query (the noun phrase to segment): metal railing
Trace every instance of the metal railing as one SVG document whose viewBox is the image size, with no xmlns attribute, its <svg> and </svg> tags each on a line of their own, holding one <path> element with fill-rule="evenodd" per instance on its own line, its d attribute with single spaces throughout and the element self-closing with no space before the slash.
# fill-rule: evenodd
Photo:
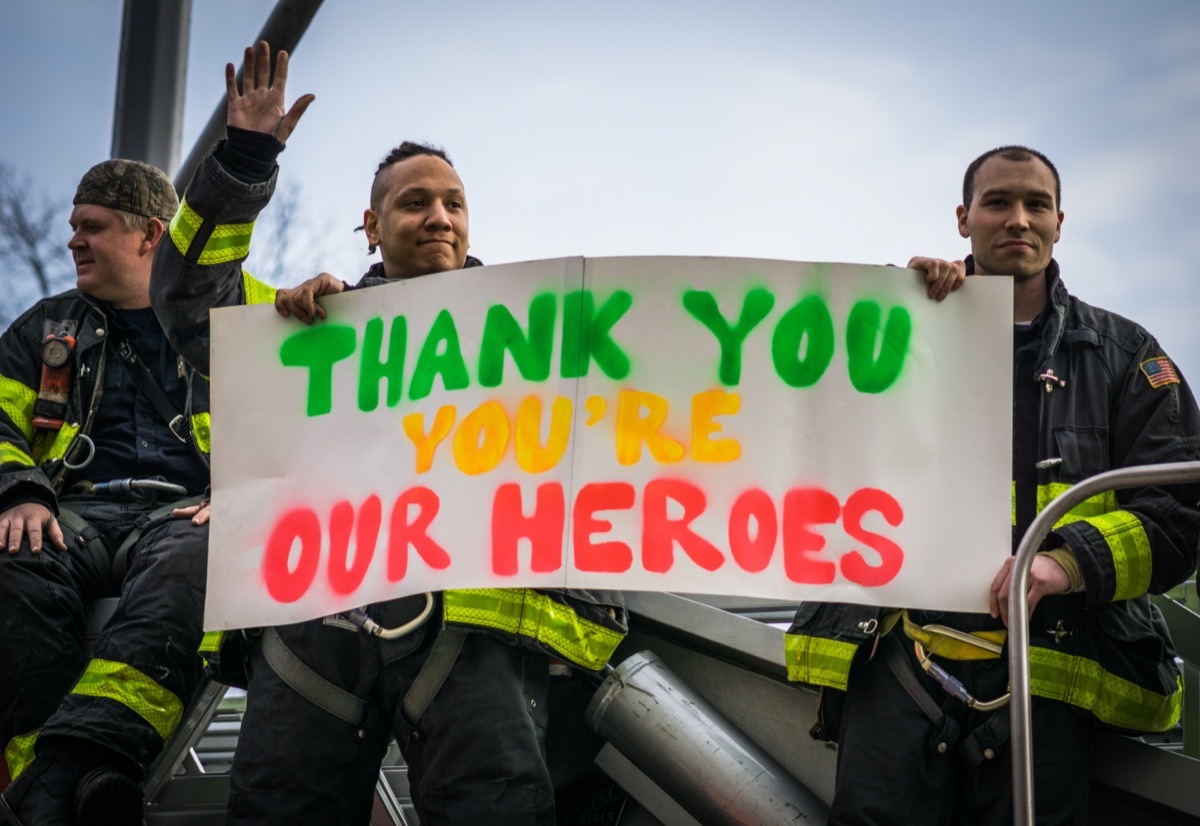
<svg viewBox="0 0 1200 826">
<path fill-rule="evenodd" d="M 1012 573 L 1012 584 L 1009 600 L 1009 669 L 1012 694 L 1011 706 L 1012 777 L 1015 824 L 1034 824 L 1034 783 L 1032 766 L 1031 709 L 1030 689 L 1028 592 L 1031 564 L 1042 542 L 1061 517 L 1078 504 L 1098 493 L 1148 485 L 1200 482 L 1200 461 L 1122 468 L 1102 473 L 1078 483 L 1050 502 L 1027 530 L 1019 545 Z"/>
</svg>

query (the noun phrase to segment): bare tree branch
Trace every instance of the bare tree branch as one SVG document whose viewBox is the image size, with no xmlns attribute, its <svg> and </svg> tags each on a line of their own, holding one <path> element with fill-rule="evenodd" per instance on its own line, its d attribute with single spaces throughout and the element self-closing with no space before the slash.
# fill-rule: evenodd
<svg viewBox="0 0 1200 826">
<path fill-rule="evenodd" d="M 69 284 L 70 268 L 64 236 L 65 222 L 65 204 L 51 200 L 36 190 L 31 180 L 0 161 L 0 264 L 4 269 L 5 278 L 10 285 L 23 274 L 32 276 L 37 296 L 45 297 Z M 0 296 L 0 320 L 6 323 L 24 307 L 15 305 L 26 297 L 29 291 L 7 289 Z"/>
<path fill-rule="evenodd" d="M 320 266 L 330 258 L 327 240 L 302 205 L 302 188 L 293 181 L 282 181 L 277 188 L 268 208 L 261 213 L 257 221 L 246 269 L 256 277 L 275 286 L 290 287 L 318 274 Z"/>
</svg>

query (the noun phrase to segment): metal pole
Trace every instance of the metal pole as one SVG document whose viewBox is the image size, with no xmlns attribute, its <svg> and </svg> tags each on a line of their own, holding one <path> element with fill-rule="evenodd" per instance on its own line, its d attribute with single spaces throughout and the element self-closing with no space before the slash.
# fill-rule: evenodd
<svg viewBox="0 0 1200 826">
<path fill-rule="evenodd" d="M 124 0 L 111 150 L 112 157 L 147 161 L 170 174 L 178 165 L 192 0 Z"/>
<path fill-rule="evenodd" d="M 1034 823 L 1034 783 L 1032 761 L 1029 646 L 1028 585 L 1032 561 L 1043 541 L 1060 518 L 1076 505 L 1098 493 L 1148 485 L 1189 483 L 1200 481 L 1200 461 L 1120 468 L 1102 473 L 1080 482 L 1049 503 L 1033 522 L 1020 542 L 1012 572 L 1012 585 L 1009 600 L 1009 667 L 1012 696 L 1010 712 L 1011 726 L 1014 821 L 1017 825 Z"/>
<path fill-rule="evenodd" d="M 584 716 L 590 728 L 613 746 L 696 820 L 709 826 L 734 826 L 738 824 L 786 824 L 823 823 L 828 817 L 828 806 L 665 665 L 652 651 L 642 651 L 624 660 L 606 679 L 591 700 Z"/>
<path fill-rule="evenodd" d="M 274 55 L 281 49 L 293 53 L 316 13 L 322 4 L 322 0 L 279 0 L 255 41 L 264 40 L 271 45 L 272 71 L 274 71 Z M 226 98 L 223 94 L 204 129 L 174 178 L 175 187 L 182 194 L 203 158 L 214 143 L 224 137 L 226 121 Z M 240 84 L 241 73 L 239 68 L 238 79 Z"/>
</svg>

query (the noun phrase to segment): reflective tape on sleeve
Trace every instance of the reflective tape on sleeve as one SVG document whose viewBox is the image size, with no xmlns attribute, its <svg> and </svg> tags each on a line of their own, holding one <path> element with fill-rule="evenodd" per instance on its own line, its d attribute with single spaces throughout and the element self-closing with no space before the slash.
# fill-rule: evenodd
<svg viewBox="0 0 1200 826">
<path fill-rule="evenodd" d="M 1115 579 L 1114 601 L 1132 598 L 1145 594 L 1149 588 L 1153 562 L 1148 538 L 1140 521 L 1134 514 L 1120 509 L 1115 492 L 1107 491 L 1084 500 L 1059 519 L 1055 528 L 1085 520 L 1098 531 L 1110 549 Z M 1071 486 L 1064 483 L 1054 483 L 1038 487 L 1038 513 Z"/>
<path fill-rule="evenodd" d="M 1139 519 L 1128 511 L 1115 511 L 1101 516 L 1089 517 L 1086 521 L 1099 531 L 1111 551 L 1115 576 L 1113 602 L 1144 595 L 1149 589 L 1153 564 L 1149 539 Z"/>
<path fill-rule="evenodd" d="M 157 683 L 140 671 L 127 664 L 101 659 L 92 659 L 82 675 L 71 690 L 71 694 L 109 699 L 129 708 L 151 725 L 165 742 L 178 723 L 183 712 L 183 704 L 177 696 Z"/>
<path fill-rule="evenodd" d="M 4 442 L 0 442 L 0 464 L 15 463 L 27 466 L 31 466 L 35 463 L 30 455 L 12 443 Z"/>
<path fill-rule="evenodd" d="M 250 241 L 254 225 L 254 221 L 237 224 L 218 224 L 214 226 L 203 248 L 194 258 L 197 263 L 204 266 L 226 263 L 244 258 L 249 255 Z M 184 198 L 171 222 L 169 230 L 172 241 L 181 254 L 187 258 L 204 221 Z"/>
<path fill-rule="evenodd" d="M 597 671 L 607 664 L 624 635 L 581 617 L 571 608 L 531 589 L 464 589 L 444 592 L 444 615 L 448 622 L 483 627 L 525 637 L 549 648 L 564 658 L 590 670 Z"/>
<path fill-rule="evenodd" d="M 789 681 L 846 690 L 850 667 L 858 647 L 856 643 L 798 634 L 786 634 L 785 639 L 785 652 Z"/>
<path fill-rule="evenodd" d="M 204 266 L 226 263 L 246 258 L 249 254 L 251 237 L 255 222 L 248 223 L 216 225 L 203 250 L 197 258 L 197 263 Z"/>
<path fill-rule="evenodd" d="M 1030 685 L 1032 695 L 1068 703 L 1091 712 L 1102 722 L 1125 729 L 1142 732 L 1159 732 L 1171 729 L 1180 719 L 1183 690 L 1181 678 L 1176 677 L 1176 690 L 1169 696 L 1144 688 L 1107 671 L 1096 661 L 1040 647 L 1031 647 L 1030 652 Z"/>
<path fill-rule="evenodd" d="M 177 250 L 186 257 L 193 241 L 203 222 L 201 216 L 192 209 L 185 199 L 181 199 L 180 205 L 169 226 L 169 234 Z"/>
<path fill-rule="evenodd" d="M 37 397 L 37 390 L 29 387 L 19 381 L 0 375 L 0 408 L 27 439 L 32 438 L 32 410 Z"/>
</svg>

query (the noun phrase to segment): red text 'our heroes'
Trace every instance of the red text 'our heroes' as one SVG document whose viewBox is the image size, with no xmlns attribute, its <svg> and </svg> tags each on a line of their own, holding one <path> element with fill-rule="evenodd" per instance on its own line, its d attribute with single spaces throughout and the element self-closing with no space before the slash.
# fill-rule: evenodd
<svg viewBox="0 0 1200 826">
<path fill-rule="evenodd" d="M 651 481 L 640 491 L 626 482 L 594 482 L 581 486 L 571 506 L 570 536 L 574 568 L 582 572 L 619 574 L 633 569 L 636 556 L 645 572 L 668 574 L 676 565 L 691 564 L 711 573 L 730 563 L 751 574 L 765 571 L 780 546 L 785 577 L 798 584 L 825 585 L 840 580 L 868 587 L 884 586 L 898 575 L 906 554 L 895 541 L 863 526 L 865 521 L 899 527 L 905 514 L 895 498 L 879 488 L 858 488 L 843 501 L 819 486 L 788 489 L 779 500 L 760 488 L 748 488 L 735 499 L 727 515 L 723 549 L 691 527 L 708 505 L 706 493 L 692 482 L 666 478 Z M 284 512 L 273 525 L 264 548 L 261 572 L 268 593 L 279 603 L 292 603 L 304 597 L 321 577 L 333 594 L 350 595 L 362 585 L 376 555 L 385 516 L 382 499 L 373 494 L 357 505 L 343 499 L 323 515 L 304 505 Z M 561 482 L 539 485 L 530 502 L 517 483 L 496 488 L 491 515 L 491 572 L 498 576 L 514 576 L 520 572 L 519 544 L 524 540 L 529 548 L 528 571 L 549 574 L 563 567 L 567 502 Z M 385 571 L 388 582 L 400 582 L 407 576 L 411 552 L 431 570 L 450 568 L 452 555 L 434 538 L 440 499 L 431 488 L 419 486 L 405 489 L 388 508 Z M 607 513 L 640 509 L 641 529 L 637 546 L 604 537 L 613 528 Z M 835 525 L 851 540 L 827 549 L 826 527 Z"/>
</svg>

